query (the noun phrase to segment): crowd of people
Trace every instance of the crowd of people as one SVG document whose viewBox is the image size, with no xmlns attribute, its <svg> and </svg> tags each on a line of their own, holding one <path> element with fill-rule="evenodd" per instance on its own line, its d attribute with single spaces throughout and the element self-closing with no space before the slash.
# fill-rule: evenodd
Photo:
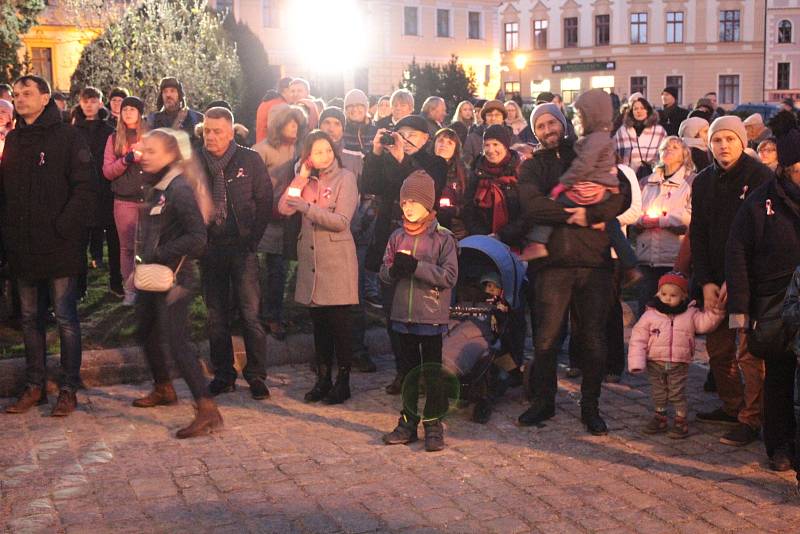
<svg viewBox="0 0 800 534">
<path fill-rule="evenodd" d="M 95 87 L 82 88 L 71 111 L 37 76 L 24 76 L 0 91 L 0 192 L 3 256 L 18 296 L 27 362 L 26 384 L 8 413 L 22 413 L 46 400 L 44 356 L 48 306 L 53 308 L 61 340 L 62 382 L 52 416 L 65 416 L 76 408 L 80 383 L 81 335 L 77 303 L 86 288 L 87 267 L 109 269 L 109 291 L 136 309 L 137 333 L 153 374 L 153 391 L 133 403 L 140 408 L 177 403 L 166 361 L 174 359 L 197 404 L 196 418 L 176 435 L 181 439 L 207 433 L 223 425 L 214 398 L 236 389 L 231 323 L 238 317 L 245 342 L 246 364 L 242 372 L 254 399 L 266 399 L 267 335 L 284 340 L 283 303 L 290 262 L 297 262 L 294 300 L 308 308 L 313 329 L 316 381 L 304 400 L 339 405 L 351 397 L 350 370 L 376 371 L 365 344 L 366 305 L 382 309 L 396 364 L 395 378 L 385 392 L 404 397 L 398 426 L 383 437 L 386 444 L 415 442 L 422 422 L 426 451 L 442 450 L 448 398 L 441 369 L 444 339 L 459 274 L 459 241 L 476 234 L 496 238 L 527 263 L 527 296 L 535 357 L 528 363 L 512 348 L 514 363 L 493 381 L 492 400 L 521 381 L 523 365 L 529 365 L 531 405 L 518 419 L 521 426 L 538 425 L 556 415 L 557 357 L 569 331 L 569 378 L 581 377 L 581 421 L 594 436 L 609 432 L 600 412 L 601 383 L 619 381 L 624 372 L 646 372 L 652 386 L 653 413 L 641 430 L 680 439 L 691 434 L 686 388 L 697 334 L 706 334 L 710 371 L 704 388 L 718 393 L 721 408 L 695 414 L 698 421 L 729 426 L 721 442 L 741 447 L 763 436 L 771 469 L 791 470 L 800 454 L 800 378 L 796 378 L 800 339 L 800 131 L 793 101 L 787 101 L 775 118 L 727 116 L 709 92 L 689 110 L 678 107 L 678 89 L 664 88 L 659 109 L 638 92 L 621 102 L 599 89 L 579 94 L 569 114 L 559 95 L 540 92 L 528 117 L 517 100 L 462 101 L 452 111 L 438 95 L 419 103 L 407 89 L 373 100 L 357 88 L 327 103 L 313 96 L 307 80 L 284 77 L 260 104 L 252 131 L 235 121 L 230 105 L 220 99 L 201 112 L 189 107 L 181 80 L 163 78 L 155 111 L 123 88 L 113 88 L 106 97 Z M 213 379 L 207 383 L 189 341 L 189 304 L 199 290 L 206 304 Z M 626 363 L 621 300 L 623 287 L 638 292 L 638 307 Z M 493 302 L 505 302 L 501 279 L 488 274 L 480 279 Z M 486 401 L 472 415 L 484 423 L 492 412 Z M 427 393 L 424 409 L 416 408 L 419 389 Z M 524 318 L 512 324 L 519 331 L 527 330 Z"/>
</svg>

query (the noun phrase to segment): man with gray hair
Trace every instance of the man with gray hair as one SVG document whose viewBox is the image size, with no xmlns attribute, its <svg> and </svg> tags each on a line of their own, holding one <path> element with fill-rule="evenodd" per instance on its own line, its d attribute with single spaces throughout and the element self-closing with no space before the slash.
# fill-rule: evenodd
<svg viewBox="0 0 800 534">
<path fill-rule="evenodd" d="M 435 136 L 436 132 L 443 127 L 443 122 L 446 116 L 447 110 L 445 101 L 443 98 L 436 96 L 431 96 L 426 99 L 423 104 L 421 110 L 421 114 L 426 120 L 429 126 L 429 133 L 431 137 Z"/>
<path fill-rule="evenodd" d="M 410 115 L 414 112 L 414 97 L 411 92 L 405 89 L 398 89 L 392 93 L 390 99 L 391 115 L 383 118 L 376 123 L 376 128 L 381 129 L 392 128 L 403 118 Z"/>
<path fill-rule="evenodd" d="M 233 366 L 234 358 L 231 334 L 231 289 L 236 293 L 239 313 L 242 321 L 247 363 L 242 372 L 249 385 L 253 399 L 265 399 L 270 395 L 266 385 L 266 333 L 259 319 L 260 292 L 256 248 L 265 230 L 272 212 L 272 187 L 265 164 L 256 151 L 237 145 L 234 139 L 234 119 L 230 110 L 222 107 L 213 107 L 206 112 L 203 127 L 203 146 L 200 159 L 207 177 L 214 204 L 214 214 L 208 230 L 208 250 L 201 262 L 203 294 L 208 311 L 208 330 L 211 359 L 215 376 L 208 388 L 213 396 L 234 390 L 237 373 Z M 158 386 L 153 394 L 159 395 Z"/>
</svg>

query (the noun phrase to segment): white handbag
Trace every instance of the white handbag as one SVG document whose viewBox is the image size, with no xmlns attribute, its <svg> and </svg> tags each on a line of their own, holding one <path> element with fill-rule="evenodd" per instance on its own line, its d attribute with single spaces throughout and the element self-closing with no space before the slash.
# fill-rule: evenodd
<svg viewBox="0 0 800 534">
<path fill-rule="evenodd" d="M 168 292 L 175 284 L 177 275 L 181 268 L 186 257 L 183 256 L 174 272 L 167 266 L 159 264 L 136 264 L 134 271 L 134 285 L 137 290 L 149 292 Z"/>
</svg>

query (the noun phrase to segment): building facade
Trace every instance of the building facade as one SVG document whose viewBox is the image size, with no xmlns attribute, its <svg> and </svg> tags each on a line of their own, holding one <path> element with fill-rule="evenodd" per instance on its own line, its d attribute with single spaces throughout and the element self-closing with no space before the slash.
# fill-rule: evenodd
<svg viewBox="0 0 800 534">
<path fill-rule="evenodd" d="M 474 73 L 479 97 L 493 97 L 501 86 L 497 0 L 215 0 L 216 8 L 231 8 L 238 20 L 243 21 L 259 36 L 267 52 L 271 66 L 282 75 L 306 77 L 317 87 L 328 87 L 333 95 L 357 87 L 372 95 L 388 94 L 399 84 L 409 63 L 414 59 L 419 63 L 446 63 L 454 53 L 463 65 Z M 321 43 L 317 50 L 346 43 L 339 53 L 322 62 L 302 45 L 309 39 Z"/>
<path fill-rule="evenodd" d="M 729 109 L 741 103 L 761 101 L 764 87 L 764 0 L 635 0 L 621 1 L 599 0 L 517 0 L 500 4 L 502 82 L 506 93 L 520 92 L 525 99 L 543 91 L 560 92 L 568 103 L 581 92 L 591 88 L 611 90 L 623 97 L 639 91 L 655 104 L 660 105 L 659 96 L 665 86 L 678 86 L 682 105 L 692 103 L 709 91 L 717 92 L 720 105 Z"/>
<path fill-rule="evenodd" d="M 769 0 L 767 5 L 766 22 L 766 49 L 764 99 L 775 103 L 789 97 L 800 101 L 800 42 L 797 35 L 800 30 L 800 0 Z"/>
</svg>

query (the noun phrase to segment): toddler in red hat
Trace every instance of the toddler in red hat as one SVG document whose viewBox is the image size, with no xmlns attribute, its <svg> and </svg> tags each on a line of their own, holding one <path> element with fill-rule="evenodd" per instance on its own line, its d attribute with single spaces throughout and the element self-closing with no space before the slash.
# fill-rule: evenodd
<svg viewBox="0 0 800 534">
<path fill-rule="evenodd" d="M 715 308 L 701 311 L 688 298 L 688 281 L 681 273 L 671 272 L 659 278 L 657 295 L 648 303 L 646 311 L 634 327 L 629 343 L 628 358 L 628 368 L 631 373 L 647 372 L 651 384 L 655 413 L 653 418 L 642 431 L 649 434 L 668 433 L 669 437 L 677 439 L 685 438 L 689 434 L 687 421 L 688 405 L 686 391 L 689 366 L 693 359 L 696 334 L 702 334 L 715 330 L 724 317 L 724 310 Z M 675 410 L 674 425 L 668 428 L 667 409 L 671 403 Z"/>
</svg>

